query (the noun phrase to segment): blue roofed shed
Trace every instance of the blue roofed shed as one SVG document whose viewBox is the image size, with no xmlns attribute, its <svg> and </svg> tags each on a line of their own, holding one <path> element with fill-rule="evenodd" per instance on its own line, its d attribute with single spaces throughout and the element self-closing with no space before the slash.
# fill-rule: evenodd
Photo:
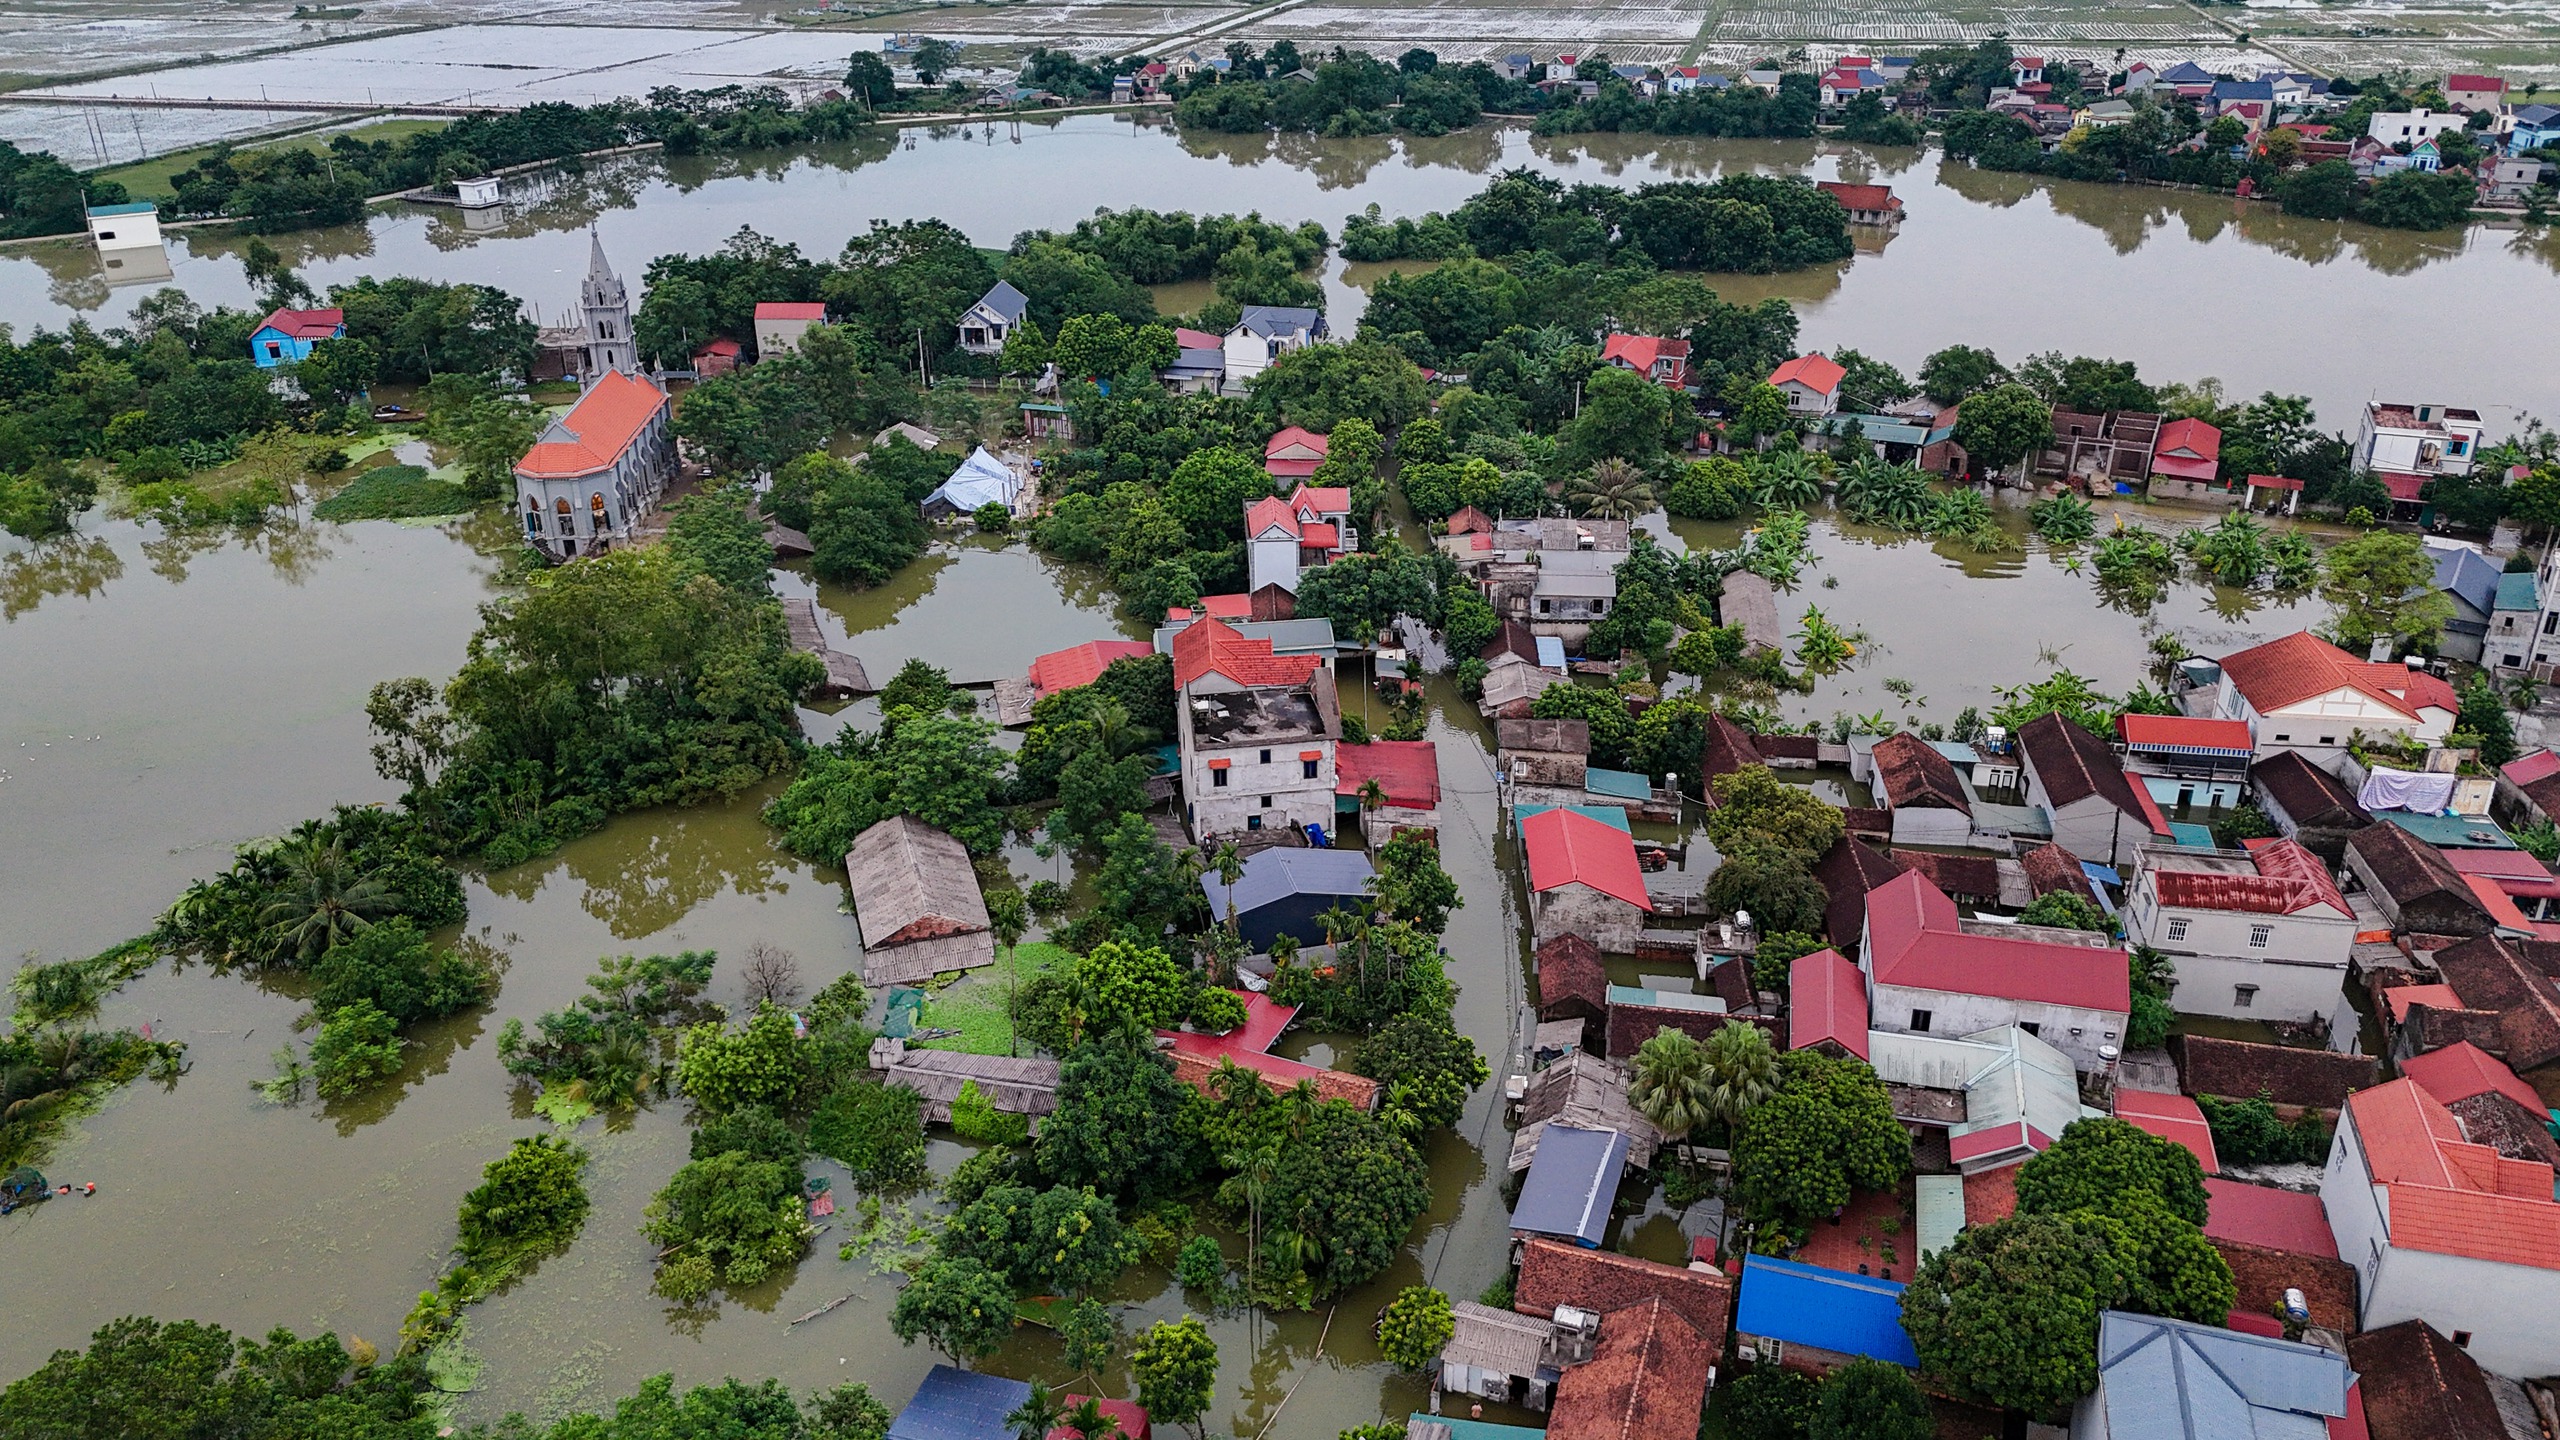
<svg viewBox="0 0 2560 1440">
<path fill-rule="evenodd" d="M 1585 789 L 1593 794 L 1627 799 L 1642 803 L 1652 799 L 1652 786 L 1648 777 L 1640 774 L 1590 767 L 1586 771 Z"/>
<path fill-rule="evenodd" d="M 886 1433 L 887 1440 L 1012 1440 L 1013 1430 L 1004 1418 L 1029 1398 L 1030 1386 L 1025 1382 L 937 1363 L 927 1375 L 911 1401 L 892 1422 Z"/>
<path fill-rule="evenodd" d="M 1240 933 L 1256 951 L 1267 951 L 1274 936 L 1287 933 L 1304 945 L 1323 944 L 1326 936 L 1318 916 L 1365 895 L 1374 869 L 1365 853 L 1350 850 L 1274 847 L 1247 856 L 1232 896 Z M 1214 869 L 1203 872 L 1200 883 L 1212 916 L 1223 921 L 1230 901 L 1229 890 Z"/>
<path fill-rule="evenodd" d="M 1542 1136 L 1513 1213 L 1511 1227 L 1514 1236 L 1543 1235 L 1595 1249 L 1601 1244 L 1630 1149 L 1629 1137 L 1617 1131 L 1550 1123 Z"/>
<path fill-rule="evenodd" d="M 1743 1335 L 1783 1342 L 1788 1361 L 1826 1370 L 1864 1356 L 1916 1369 L 1919 1358 L 1899 1319 L 1902 1283 L 1757 1255 L 1746 1256 L 1736 1316 L 1736 1330 Z"/>
</svg>

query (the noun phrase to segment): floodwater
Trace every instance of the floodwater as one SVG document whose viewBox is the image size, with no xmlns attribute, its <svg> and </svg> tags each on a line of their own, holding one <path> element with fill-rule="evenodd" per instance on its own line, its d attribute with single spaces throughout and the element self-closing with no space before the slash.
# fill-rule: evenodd
<svg viewBox="0 0 2560 1440">
<path fill-rule="evenodd" d="M 391 273 L 498 284 L 552 317 L 573 305 L 590 226 L 630 276 L 660 252 L 709 250 L 743 226 L 827 257 L 872 221 L 943 217 L 984 246 L 1003 246 L 1024 229 L 1066 226 L 1104 206 L 1258 212 L 1275 221 L 1315 220 L 1338 232 L 1344 216 L 1374 203 L 1390 216 L 1451 208 L 1508 168 L 1621 185 L 1753 169 L 1892 184 L 1907 210 L 1896 234 L 1867 236 L 1854 261 L 1786 275 L 1709 277 L 1729 299 L 1782 296 L 1798 303 L 1808 346 L 1851 346 L 1908 369 L 1948 343 L 1987 345 L 2008 359 L 2050 349 L 2135 360 L 2156 381 L 2216 376 L 2244 397 L 2268 389 L 2311 396 L 2329 429 L 2351 429 L 2354 409 L 2373 396 L 2470 404 L 2501 432 L 2524 414 L 2560 412 L 2560 369 L 2548 362 L 2560 322 L 2560 232 L 2487 228 L 2420 234 L 2282 216 L 2270 206 L 2203 194 L 1978 172 L 1925 151 L 1870 149 L 1826 141 L 1739 141 L 1603 135 L 1538 139 L 1517 127 L 1483 127 L 1440 138 L 1183 135 L 1119 114 L 874 132 L 841 144 L 752 156 L 636 157 L 530 183 L 503 216 L 392 206 L 362 225 L 281 237 L 274 242 L 316 287 Z M 85 245 L 65 242 L 0 251 L 0 320 L 18 326 L 121 320 L 148 286 L 109 288 Z M 203 303 L 253 304 L 239 259 L 244 237 L 185 230 L 170 242 L 177 282 Z M 1336 260 L 1325 277 L 1336 329 L 1347 332 L 1363 301 Z M 2483 349 L 2477 322 L 2495 315 L 2499 347 Z"/>
</svg>

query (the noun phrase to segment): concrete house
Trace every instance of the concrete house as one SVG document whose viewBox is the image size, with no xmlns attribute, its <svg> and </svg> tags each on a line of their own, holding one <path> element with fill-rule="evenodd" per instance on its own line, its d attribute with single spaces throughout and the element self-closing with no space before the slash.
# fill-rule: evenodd
<svg viewBox="0 0 2560 1440">
<path fill-rule="evenodd" d="M 1771 373 L 1766 382 L 1786 395 L 1789 414 L 1802 417 L 1828 416 L 1839 410 L 1845 369 L 1819 352 L 1790 359 Z"/>
<path fill-rule="evenodd" d="M 2329 1437 L 2363 1433 L 2362 1427 L 2336 1428 L 2355 1409 L 2350 1392 L 2356 1378 L 2345 1356 L 2319 1346 L 2228 1328 L 2111 1310 L 2102 1313 L 2098 1342 L 2098 1384 L 2073 1410 L 2071 1434 L 2115 1440 L 2201 1440 L 2205 1437 Z"/>
<path fill-rule="evenodd" d="M 1242 393 L 1252 379 L 1285 354 L 1327 339 L 1328 335 L 1322 310 L 1304 307 L 1245 306 L 1238 324 L 1228 331 L 1224 339 L 1225 365 L 1224 389 L 1229 393 Z"/>
<path fill-rule="evenodd" d="M 2348 837 L 2343 866 L 2398 932 L 2437 936 L 2470 937 L 2490 934 L 2496 925 L 2468 880 L 2439 851 L 2399 825 L 2378 823 Z"/>
<path fill-rule="evenodd" d="M 2178 973 L 2171 1003 L 2182 1013 L 2279 1020 L 2326 1019 L 2338 1009 L 2359 924 L 2324 864 L 2296 842 L 2277 839 L 2240 852 L 2148 845 L 2138 852 L 2121 914 L 2130 943 L 2150 946 L 2171 957 Z"/>
<path fill-rule="evenodd" d="M 2213 718 L 2236 719 L 2249 725 L 2261 761 L 2284 749 L 2302 750 L 2313 761 L 2334 761 L 2357 731 L 2375 737 L 2407 737 L 2428 744 L 2437 744 L 2452 730 L 2460 700 L 2446 681 L 2407 666 L 2363 661 L 2305 631 L 2227 656 L 2219 664 L 2219 680 L 2202 710 Z M 2199 713 L 2194 694 L 2189 696 L 2188 710 Z"/>
<path fill-rule="evenodd" d="M 2386 146 L 2406 143 L 2413 146 L 2431 141 L 2444 132 L 2466 128 L 2468 118 L 2465 113 L 2438 112 L 2423 108 L 2412 111 L 2398 112 L 2376 112 L 2370 117 L 2367 135 Z"/>
<path fill-rule="evenodd" d="M 1346 824 L 1357 820 L 1364 842 L 1372 849 L 1381 848 L 1406 830 L 1437 838 L 1440 785 L 1435 741 L 1375 741 L 1359 744 L 1344 743 L 1336 747 L 1337 785 L 1337 819 Z M 1380 803 L 1370 808 L 1365 795 L 1371 781 L 1377 784 Z"/>
<path fill-rule="evenodd" d="M 2019 730 L 2018 749 L 2023 761 L 2028 801 L 2051 816 L 2054 842 L 2081 860 L 2118 867 L 2130 864 L 2140 846 L 2169 841 L 2168 825 L 2146 791 L 2131 781 L 2104 740 L 2056 712 L 2030 721 Z"/>
<path fill-rule="evenodd" d="M 796 352 L 802 339 L 809 330 L 826 323 L 826 307 L 821 302 L 759 302 L 754 310 L 753 323 L 758 359 Z"/>
<path fill-rule="evenodd" d="M 2449 74 L 2443 86 L 2449 109 L 2468 113 L 2483 112 L 2494 115 L 2503 107 L 2507 84 L 2503 78 L 2494 75 L 2457 73 Z"/>
<path fill-rule="evenodd" d="M 340 308 L 308 309 L 277 308 L 264 319 L 250 337 L 250 356 L 258 367 L 268 369 L 295 364 L 307 358 L 321 341 L 343 337 L 345 331 L 344 314 Z"/>
<path fill-rule="evenodd" d="M 1875 743 L 1871 754 L 1870 784 L 1881 807 L 1891 813 L 1894 844 L 1964 846 L 1973 832 L 1972 797 L 1949 759 L 1910 733 L 1898 733 Z"/>
<path fill-rule="evenodd" d="M 1582 934 L 1607 954 L 1632 954 L 1651 905 L 1631 834 L 1572 809 L 1557 807 L 1534 814 L 1519 824 L 1522 847 L 1527 857 L 1531 898 L 1533 943 L 1542 944 L 1562 934 Z"/>
<path fill-rule="evenodd" d="M 1888 185 L 1853 184 L 1837 181 L 1818 181 L 1817 187 L 1840 202 L 1847 211 L 1851 224 L 1887 227 L 1898 225 L 1903 217 L 1903 203 Z"/>
<path fill-rule="evenodd" d="M 1287 933 L 1305 947 L 1325 944 L 1325 930 L 1320 918 L 1327 910 L 1362 907 L 1374 868 L 1360 851 L 1277 846 L 1256 850 L 1244 858 L 1242 875 L 1231 890 L 1213 867 L 1201 873 L 1199 884 L 1213 919 L 1223 924 L 1232 908 L 1240 936 L 1257 952 L 1266 952 L 1277 936 Z"/>
<path fill-rule="evenodd" d="M 2392 476 L 2415 477 L 2419 484 L 2438 476 L 2467 476 L 2475 465 L 2477 448 L 2485 428 L 2478 411 L 2432 403 L 2412 404 L 2374 401 L 2363 409 L 2355 442 L 2355 459 L 2360 468 L 2371 469 L 2393 486 Z M 2415 487 L 2405 496 L 2393 485 L 2395 499 L 2416 500 Z"/>
<path fill-rule="evenodd" d="M 1541 552 L 1526 601 L 1526 622 L 1533 635 L 1553 637 L 1574 648 L 1586 640 L 1592 627 L 1608 615 L 1615 602 L 1617 590 L 1616 565 L 1624 556 L 1605 552 L 1564 550 Z"/>
<path fill-rule="evenodd" d="M 1303 570 L 1324 564 L 1348 550 L 1357 536 L 1348 525 L 1348 489 L 1341 487 L 1312 487 L 1301 484 L 1290 497 L 1267 496 L 1244 503 L 1250 592 L 1272 585 L 1294 594 Z"/>
<path fill-rule="evenodd" d="M 2444 625 L 2437 651 L 2447 658 L 2481 665 L 2487 638 L 2499 606 L 2503 574 L 2501 564 L 2473 545 L 2427 536 L 2424 549 L 2435 562 L 2434 588 L 2454 604 L 2454 616 Z M 2530 584 L 2532 575 L 2519 576 Z"/>
<path fill-rule="evenodd" d="M 556 560 L 595 554 L 630 541 L 637 521 L 652 509 L 677 471 L 676 447 L 669 425 L 669 397 L 650 379 L 618 370 L 606 370 L 567 413 L 549 423 L 514 468 L 516 502 L 528 543 Z"/>
<path fill-rule="evenodd" d="M 2195 418 L 2181 418 L 2161 424 L 2150 460 L 2150 492 L 2157 497 L 2196 500 L 2228 500 L 2228 491 L 2219 480 L 2219 459 L 2222 437 L 2220 429 Z"/>
<path fill-rule="evenodd" d="M 1203 617 L 1176 631 L 1171 640 L 1177 703 L 1177 740 L 1187 818 L 1196 839 L 1305 825 L 1330 826 L 1335 819 L 1335 748 L 1342 736 L 1339 703 L 1331 670 L 1322 655 L 1275 655 L 1272 639 L 1247 637 L 1223 621 Z"/>
<path fill-rule="evenodd" d="M 1277 481 L 1298 482 L 1310 478 L 1330 454 L 1328 436 L 1295 425 L 1283 427 L 1266 441 L 1264 469 Z"/>
<path fill-rule="evenodd" d="M 2170 716 L 2126 714 L 2118 717 L 2115 731 L 2125 747 L 2123 769 L 2131 782 L 2141 787 L 2159 810 L 2183 812 L 2198 804 L 2215 811 L 2238 805 L 2247 793 L 2249 763 L 2255 747 L 2245 724 L 2236 721 Z"/>
<path fill-rule="evenodd" d="M 1028 312 L 1029 298 L 1008 282 L 1000 280 L 983 296 L 964 311 L 958 322 L 958 347 L 972 354 L 987 356 L 999 355 L 1012 332 L 1022 324 Z"/>
<path fill-rule="evenodd" d="M 2302 752 L 2287 749 L 2252 764 L 2248 772 L 2251 791 L 2282 837 L 2295 840 L 2332 865 L 2343 859 L 2347 837 L 2371 824 L 2373 818 L 2358 806 L 2356 796 L 2341 781 L 2312 763 Z"/>
<path fill-rule="evenodd" d="M 2013 1023 L 2064 1052 L 2082 1072 L 2106 1070 L 2120 1049 L 2131 1004 L 2126 953 L 2089 932 L 1963 920 L 1945 893 L 1915 872 L 1886 881 L 1867 896 L 1859 965 L 1866 974 L 1874 1030 L 1965 1035 Z"/>
<path fill-rule="evenodd" d="M 1909 1129 L 1943 1129 L 1951 1161 L 1963 1175 L 1982 1174 L 2016 1165 L 2051 1147 L 2073 1123 L 2102 1114 L 2081 1103 L 2075 1064 L 2067 1054 L 2017 1025 L 2004 1025 L 1960 1036 L 1873 1030 L 1868 1038 L 1870 1064 L 1895 1098 L 1895 1113 Z"/>
<path fill-rule="evenodd" d="M 102 252 L 126 249 L 151 249 L 162 245 L 156 205 L 148 201 L 87 208 L 85 217 L 92 242 Z"/>
<path fill-rule="evenodd" d="M 2513 1159 L 2471 1139 L 2456 1115 L 2413 1080 L 2401 1079 L 2351 1096 L 2333 1138 L 2320 1196 L 2342 1259 L 2358 1269 L 2361 1285 L 2359 1324 L 2367 1331 L 2418 1318 L 2448 1330 L 2455 1344 L 2492 1373 L 2523 1377 L 2545 1374 L 2560 1351 L 2560 1208 L 2552 1165 Z"/>
<path fill-rule="evenodd" d="M 1688 381 L 1689 340 L 1612 333 L 1604 343 L 1601 358 L 1603 364 L 1632 371 L 1675 389 L 1684 388 Z"/>
</svg>

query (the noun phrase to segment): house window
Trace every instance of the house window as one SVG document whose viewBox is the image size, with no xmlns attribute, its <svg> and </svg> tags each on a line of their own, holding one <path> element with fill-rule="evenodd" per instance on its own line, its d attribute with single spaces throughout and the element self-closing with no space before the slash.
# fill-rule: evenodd
<svg viewBox="0 0 2560 1440">
<path fill-rule="evenodd" d="M 2472 1340 L 2472 1332 L 2465 1330 L 2455 1330 L 2452 1336 L 2453 1343 L 2458 1347 L 2467 1349 Z"/>
<path fill-rule="evenodd" d="M 1313 779 L 1318 778 L 1319 768 L 1319 761 L 1310 759 L 1302 761 L 1302 778 Z"/>
<path fill-rule="evenodd" d="M 1542 598 L 1539 602 L 1539 614 L 1552 614 L 1553 604 L 1551 600 Z"/>
<path fill-rule="evenodd" d="M 2031 1036 L 2040 1036 L 2040 1022 L 2022 1022 L 2018 1023 L 2020 1029 Z"/>
<path fill-rule="evenodd" d="M 1924 1009 L 1916 1009 L 1911 1012 L 1910 1029 L 1916 1033 L 1925 1033 L 1930 1030 L 1933 1016 L 1931 1011 Z"/>
<path fill-rule="evenodd" d="M 2337 743 L 2335 735 L 2323 735 L 2319 743 L 2323 745 L 2333 745 Z"/>
<path fill-rule="evenodd" d="M 2235 1008 L 2252 1008 L 2255 996 L 2260 987 L 2253 985 L 2236 985 L 2233 1004 Z"/>
<path fill-rule="evenodd" d="M 2289 742 L 2290 738 L 2289 733 L 2278 733 L 2273 737 L 2276 742 L 2281 743 Z"/>
<path fill-rule="evenodd" d="M 2168 923 L 2165 938 L 2171 942 L 2180 942 L 2186 939 L 2190 922 L 2187 918 L 2173 918 Z"/>
<path fill-rule="evenodd" d="M 2248 943 L 2251 949 L 2264 949 L 2268 947 L 2272 938 L 2273 928 L 2271 924 L 2262 923 L 2251 925 Z"/>
<path fill-rule="evenodd" d="M 1265 809 L 1269 809 L 1273 807 L 1274 800 L 1272 796 L 1268 795 L 1259 797 L 1260 808 Z"/>
<path fill-rule="evenodd" d="M 1259 763 L 1268 764 L 1272 762 L 1272 751 L 1266 748 L 1259 751 Z"/>
<path fill-rule="evenodd" d="M 1212 788 L 1226 788 L 1229 783 L 1230 772 L 1226 769 L 1214 769 L 1210 772 Z"/>
<path fill-rule="evenodd" d="M 1246 829 L 1256 832 L 1262 828 L 1262 817 L 1258 814 L 1249 814 L 1246 819 Z"/>
</svg>

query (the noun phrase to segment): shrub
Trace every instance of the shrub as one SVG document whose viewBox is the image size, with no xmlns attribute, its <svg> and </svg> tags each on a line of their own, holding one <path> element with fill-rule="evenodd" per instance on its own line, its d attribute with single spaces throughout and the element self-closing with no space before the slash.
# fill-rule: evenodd
<svg viewBox="0 0 2560 1440">
<path fill-rule="evenodd" d="M 324 1099 L 342 1099 L 358 1095 L 399 1071 L 401 1046 L 395 1019 L 361 999 L 339 1009 L 325 1020 L 312 1047 L 312 1061 L 319 1095 Z"/>
<path fill-rule="evenodd" d="M 964 1139 L 997 1146 L 1010 1146 L 1023 1143 L 1028 1137 L 1028 1118 L 999 1111 L 972 1078 L 966 1081 L 951 1107 L 951 1126 L 955 1134 Z"/>
<path fill-rule="evenodd" d="M 1230 991 L 1216 987 L 1204 987 L 1191 1005 L 1190 1019 L 1195 1029 L 1212 1034 L 1226 1034 L 1245 1023 L 1247 1016 L 1245 1003 Z"/>
<path fill-rule="evenodd" d="M 823 1101 L 809 1123 L 808 1148 L 847 1167 L 858 1184 L 873 1185 L 913 1183 L 925 1173 L 922 1098 L 910 1089 L 866 1081 L 842 1087 Z"/>
<path fill-rule="evenodd" d="M 1181 1246 L 1175 1264 L 1176 1277 L 1184 1287 L 1192 1289 L 1215 1289 L 1225 1281 L 1227 1264 L 1223 1251 L 1214 1237 L 1206 1235 L 1195 1235 Z"/>
<path fill-rule="evenodd" d="M 713 1283 L 753 1285 L 798 1256 L 810 1232 L 798 1168 L 755 1159 L 742 1152 L 731 1152 L 682 1166 L 648 1206 L 642 1233 L 670 1254 L 657 1276 L 658 1289 L 680 1302 L 701 1298 Z"/>
<path fill-rule="evenodd" d="M 1442 1351 L 1454 1332 L 1451 1301 L 1444 1292 L 1425 1286 L 1405 1287 L 1381 1316 L 1378 1339 L 1384 1357 L 1407 1370 L 1420 1370 Z"/>
<path fill-rule="evenodd" d="M 726 1153 L 742 1152 L 756 1159 L 798 1167 L 806 1149 L 800 1137 L 775 1112 L 760 1106 L 745 1106 L 731 1113 L 706 1120 L 692 1135 L 689 1158 L 699 1160 Z"/>
<path fill-rule="evenodd" d="M 590 1207 L 580 1176 L 588 1158 L 585 1150 L 551 1135 L 542 1135 L 517 1139 L 507 1154 L 483 1168 L 484 1182 L 466 1195 L 460 1207 L 460 1251 L 474 1266 L 511 1268 L 520 1257 L 564 1247 L 578 1235 Z"/>
</svg>

